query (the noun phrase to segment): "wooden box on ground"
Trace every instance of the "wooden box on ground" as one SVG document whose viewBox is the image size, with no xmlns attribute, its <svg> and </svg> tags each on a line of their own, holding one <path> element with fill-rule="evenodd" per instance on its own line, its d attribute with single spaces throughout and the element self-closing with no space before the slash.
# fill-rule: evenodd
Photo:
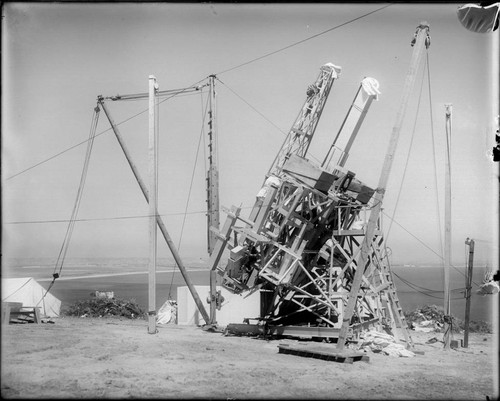
<svg viewBox="0 0 500 401">
<path fill-rule="evenodd" d="M 23 304 L 18 302 L 2 302 L 2 313 L 1 317 L 2 321 L 2 324 L 17 323 L 41 323 L 40 307 L 27 306 L 23 306 Z"/>
</svg>

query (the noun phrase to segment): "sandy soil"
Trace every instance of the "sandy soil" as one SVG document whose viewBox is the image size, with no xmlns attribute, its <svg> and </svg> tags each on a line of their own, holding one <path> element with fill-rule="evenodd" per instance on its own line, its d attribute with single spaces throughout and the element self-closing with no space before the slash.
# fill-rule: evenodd
<svg viewBox="0 0 500 401">
<path fill-rule="evenodd" d="M 112 318 L 106 319 L 68 318 L 54 319 L 54 324 L 33 324 L 2 326 L 1 398 L 205 398 L 236 399 L 252 398 L 345 399 L 445 399 L 484 400 L 497 398 L 498 351 L 496 334 L 471 334 L 468 348 L 444 351 L 441 342 L 426 344 L 433 336 L 442 341 L 442 334 L 411 332 L 417 350 L 425 353 L 411 358 L 393 357 L 368 351 L 369 362 L 357 361 L 351 364 L 327 361 L 278 353 L 278 343 L 299 344 L 297 339 L 266 340 L 244 337 L 225 336 L 220 333 L 207 332 L 195 327 L 169 325 L 158 327 L 158 334 L 147 334 L 147 321 Z"/>
</svg>

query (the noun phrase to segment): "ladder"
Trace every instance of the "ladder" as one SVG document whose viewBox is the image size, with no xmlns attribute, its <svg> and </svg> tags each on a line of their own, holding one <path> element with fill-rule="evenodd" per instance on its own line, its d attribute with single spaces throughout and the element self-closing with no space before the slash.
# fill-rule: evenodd
<svg viewBox="0 0 500 401">
<path fill-rule="evenodd" d="M 393 309 L 388 311 L 391 315 L 392 327 L 393 334 L 397 342 L 399 338 L 397 331 L 398 325 L 401 330 L 407 345 L 407 349 L 413 349 L 414 345 L 408 330 L 408 325 L 398 297 L 389 265 L 385 263 L 381 263 L 382 275 L 388 286 L 388 287 L 382 291 L 385 291 L 388 297 L 389 304 L 388 307 Z"/>
</svg>

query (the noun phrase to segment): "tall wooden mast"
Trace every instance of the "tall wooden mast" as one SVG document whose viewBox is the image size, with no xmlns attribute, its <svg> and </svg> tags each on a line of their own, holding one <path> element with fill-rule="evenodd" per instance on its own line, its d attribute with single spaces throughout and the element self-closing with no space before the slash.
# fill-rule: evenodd
<svg viewBox="0 0 500 401">
<path fill-rule="evenodd" d="M 217 238 L 220 223 L 219 200 L 218 150 L 217 141 L 216 106 L 215 75 L 209 75 L 209 133 L 209 168 L 207 174 L 207 242 L 208 254 L 212 255 Z M 205 323 L 216 325 L 217 296 L 217 274 L 215 270 L 211 270 L 210 275 L 210 320 Z"/>
<path fill-rule="evenodd" d="M 369 218 L 364 239 L 361 246 L 361 250 L 356 269 L 343 319 L 343 323 L 339 335 L 337 345 L 337 349 L 341 350 L 344 348 L 350 323 L 356 304 L 358 295 L 362 281 L 365 267 L 368 263 L 375 231 L 379 217 L 385 192 L 391 169 L 404 117 L 407 107 L 410 95 L 413 89 L 421 57 L 423 53 L 424 47 L 428 47 L 430 43 L 429 34 L 429 27 L 426 22 L 422 22 L 417 28 L 412 44 L 414 47 L 410 64 L 406 79 L 399 111 L 397 115 L 395 124 L 393 128 L 377 189 L 374 195 L 374 205 Z"/>
<path fill-rule="evenodd" d="M 209 130 L 208 134 L 209 138 L 209 167 L 207 175 L 207 232 L 208 252 L 211 256 L 216 240 L 216 232 L 219 228 L 220 215 L 219 208 L 219 185 L 218 162 L 218 157 L 216 113 L 215 75 L 209 75 L 209 86 L 210 90 L 209 99 Z"/>
<path fill-rule="evenodd" d="M 444 311 L 445 315 L 444 330 L 444 348 L 449 350 L 451 339 L 451 322 L 450 291 L 449 287 L 450 277 L 451 251 L 451 168 L 450 164 L 451 144 L 451 128 L 452 108 L 452 104 L 446 104 L 446 151 L 445 188 L 445 236 L 444 259 Z"/>
<path fill-rule="evenodd" d="M 209 320 L 209 316 L 205 309 L 204 305 L 193 283 L 174 243 L 168 232 L 166 227 L 160 215 L 156 213 L 156 223 L 164 238 L 181 273 L 197 307 L 200 313 L 207 323 Z M 98 103 L 104 111 L 110 123 L 111 127 L 129 165 L 140 188 L 147 202 L 149 203 L 149 195 L 147 187 L 132 159 L 131 155 L 121 134 L 117 124 L 115 123 L 105 102 L 103 96 L 98 96 Z"/>
<path fill-rule="evenodd" d="M 157 94 L 158 86 L 155 76 L 149 75 L 149 185 L 149 247 L 148 292 L 148 334 L 156 334 L 156 277 L 157 255 L 157 225 L 156 221 L 157 211 L 157 153 L 158 131 Z"/>
</svg>

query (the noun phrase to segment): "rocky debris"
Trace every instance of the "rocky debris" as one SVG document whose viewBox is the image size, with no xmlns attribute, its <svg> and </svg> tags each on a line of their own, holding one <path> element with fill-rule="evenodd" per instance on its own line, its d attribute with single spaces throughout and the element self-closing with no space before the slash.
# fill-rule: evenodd
<svg viewBox="0 0 500 401">
<path fill-rule="evenodd" d="M 405 312 L 405 317 L 408 323 L 409 328 L 416 331 L 429 332 L 444 332 L 444 320 L 445 314 L 443 308 L 435 305 L 427 305 L 423 307 L 410 312 Z M 482 321 L 469 321 L 469 332 L 475 332 L 492 333 L 492 326 L 490 323 Z M 452 323 L 452 331 L 455 333 L 461 333 L 464 329 L 465 325 L 463 321 L 451 315 Z"/>
<path fill-rule="evenodd" d="M 145 312 L 137 303 L 134 299 L 127 300 L 116 298 L 106 298 L 95 298 L 79 301 L 70 306 L 64 313 L 69 316 L 88 317 L 98 317 L 115 316 L 126 317 L 132 319 L 143 318 L 145 313 Z"/>
<path fill-rule="evenodd" d="M 398 344 L 393 336 L 388 334 L 375 331 L 372 330 L 362 335 L 361 341 L 358 346 L 358 348 L 367 351 L 371 351 L 376 353 L 381 352 L 387 355 L 397 357 L 413 357 L 416 355 L 411 351 L 406 349 L 402 344 Z"/>
</svg>

